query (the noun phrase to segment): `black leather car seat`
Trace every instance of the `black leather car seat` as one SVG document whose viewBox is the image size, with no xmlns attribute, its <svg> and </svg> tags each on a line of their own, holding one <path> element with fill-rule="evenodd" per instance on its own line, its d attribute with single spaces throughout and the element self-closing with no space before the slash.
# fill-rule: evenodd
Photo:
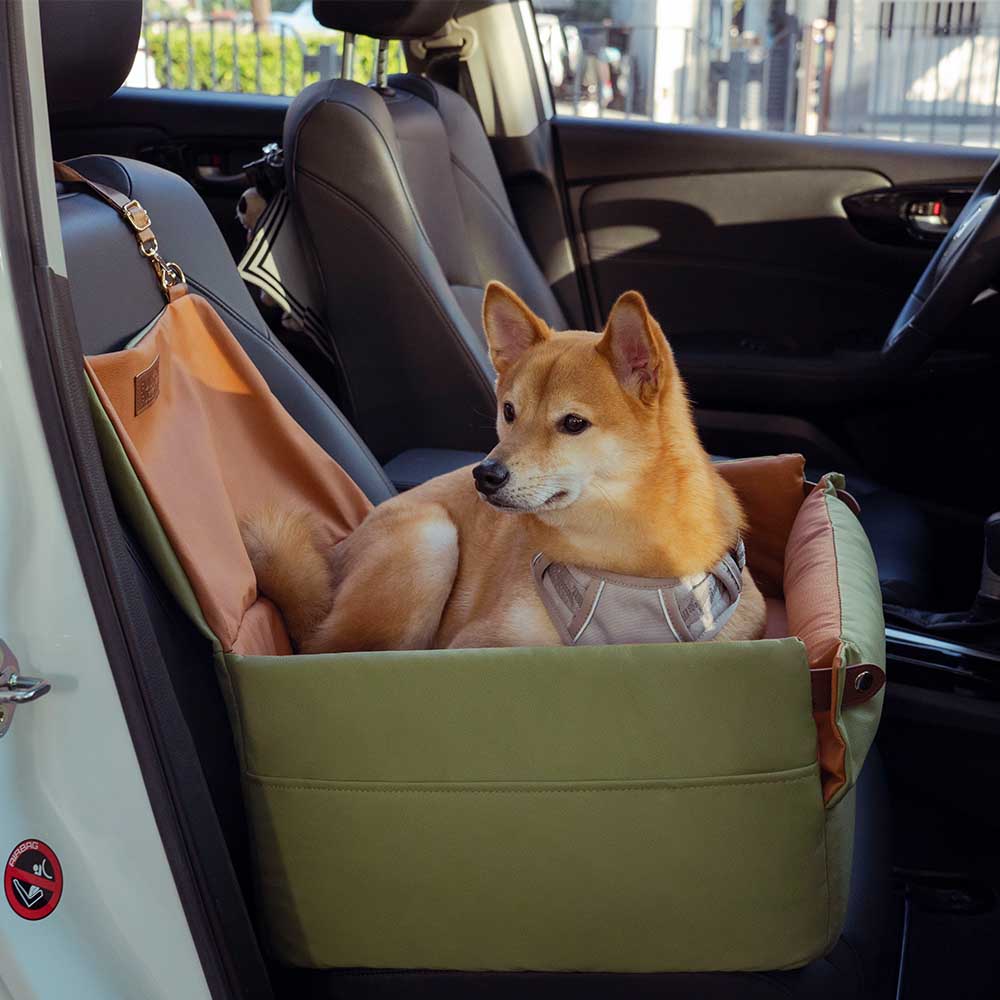
<svg viewBox="0 0 1000 1000">
<path fill-rule="evenodd" d="M 348 80 L 325 80 L 308 87 L 295 99 L 285 120 L 284 143 L 289 189 L 321 273 L 327 315 L 335 318 L 335 347 L 350 391 L 355 427 L 383 463 L 408 448 L 427 447 L 488 450 L 492 446 L 495 405 L 493 378 L 480 321 L 482 292 L 489 279 L 503 280 L 556 329 L 567 327 L 563 312 L 520 234 L 487 137 L 475 112 L 461 96 L 417 75 L 392 76 L 384 94 Z M 313 5 L 318 19 L 334 27 L 401 37 L 424 37 L 443 25 L 456 3 L 318 3 Z"/>
<path fill-rule="evenodd" d="M 197 848 L 204 853 L 215 829 L 221 830 L 228 852 L 219 864 L 203 866 L 205 905 L 219 911 L 218 944 L 226 949 L 237 983 L 232 996 L 296 998 L 453 996 L 694 997 L 787 997 L 850 998 L 871 996 L 891 963 L 894 940 L 886 792 L 878 754 L 873 750 L 860 781 L 851 900 L 844 935 L 829 955 L 798 970 L 769 973 L 620 975 L 463 973 L 368 970 L 291 970 L 270 966 L 271 993 L 266 974 L 254 975 L 248 954 L 260 955 L 252 929 L 252 877 L 248 870 L 239 774 L 221 698 L 212 680 L 211 650 L 163 588 L 145 556 L 123 523 L 115 527 L 128 546 L 127 586 L 145 612 L 135 624 L 159 654 L 149 665 L 152 685 L 168 689 L 182 708 L 182 722 L 170 736 L 171 753 L 195 752 L 194 766 L 211 794 L 212 812 L 197 817 Z M 376 504 L 394 492 L 376 461 L 332 403 L 270 333 L 238 275 L 223 238 L 199 196 L 181 177 L 145 163 L 108 156 L 88 156 L 71 161 L 79 173 L 136 197 L 151 214 L 162 250 L 185 267 L 190 286 L 212 302 L 291 415 L 342 465 Z M 87 355 L 119 350 L 164 308 L 161 291 L 113 209 L 72 185 L 58 190 L 58 207 L 79 344 L 71 346 Z M 90 47 L 86 67 L 99 79 L 110 66 L 125 66 L 121 74 L 111 72 L 102 94 L 87 93 L 95 100 L 114 91 L 128 67 L 137 42 L 139 0 L 43 0 L 43 30 L 50 110 L 76 106 L 80 94 L 70 74 L 59 72 L 67 60 L 80 67 L 79 45 L 99 24 L 101 44 Z"/>
</svg>

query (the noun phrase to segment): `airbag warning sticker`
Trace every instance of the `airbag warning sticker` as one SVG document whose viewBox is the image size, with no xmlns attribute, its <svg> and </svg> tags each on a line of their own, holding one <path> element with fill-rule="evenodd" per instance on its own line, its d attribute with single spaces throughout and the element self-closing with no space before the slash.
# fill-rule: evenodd
<svg viewBox="0 0 1000 1000">
<path fill-rule="evenodd" d="M 50 915 L 57 906 L 62 894 L 63 882 L 62 868 L 53 850 L 43 842 L 31 839 L 23 841 L 14 848 L 4 868 L 4 890 L 7 901 L 16 914 L 26 920 L 40 920 Z"/>
</svg>

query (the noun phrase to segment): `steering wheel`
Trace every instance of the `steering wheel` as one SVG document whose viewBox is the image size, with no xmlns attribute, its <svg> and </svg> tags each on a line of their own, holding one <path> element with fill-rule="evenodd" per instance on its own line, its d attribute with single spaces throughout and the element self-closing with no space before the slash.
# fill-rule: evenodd
<svg viewBox="0 0 1000 1000">
<path fill-rule="evenodd" d="M 914 364 L 924 359 L 931 351 L 937 341 L 951 329 L 976 296 L 990 285 L 1000 269 L 1000 157 L 990 168 L 953 224 L 917 283 L 897 318 L 881 349 L 882 358 L 893 363 Z"/>
</svg>

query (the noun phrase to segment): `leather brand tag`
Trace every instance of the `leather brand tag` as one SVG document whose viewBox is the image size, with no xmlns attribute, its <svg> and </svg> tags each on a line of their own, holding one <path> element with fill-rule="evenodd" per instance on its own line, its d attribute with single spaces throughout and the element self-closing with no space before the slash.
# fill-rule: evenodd
<svg viewBox="0 0 1000 1000">
<path fill-rule="evenodd" d="M 160 386 L 159 354 L 146 369 L 134 376 L 134 412 L 137 417 L 152 405 L 158 397 Z"/>
</svg>

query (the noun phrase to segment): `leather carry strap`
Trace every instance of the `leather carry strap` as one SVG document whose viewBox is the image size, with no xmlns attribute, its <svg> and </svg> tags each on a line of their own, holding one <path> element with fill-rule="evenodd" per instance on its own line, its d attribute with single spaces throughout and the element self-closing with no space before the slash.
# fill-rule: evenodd
<svg viewBox="0 0 1000 1000">
<path fill-rule="evenodd" d="M 114 209 L 127 222 L 136 238 L 141 254 L 149 260 L 168 302 L 171 298 L 171 289 L 184 285 L 186 281 L 183 271 L 178 264 L 164 260 L 160 254 L 156 237 L 152 229 L 149 215 L 139 202 L 113 188 L 90 180 L 65 163 L 54 162 L 54 175 L 59 182 L 83 185 L 94 195 Z"/>
<path fill-rule="evenodd" d="M 841 704 L 842 709 L 865 703 L 875 696 L 885 686 L 886 674 L 878 665 L 864 663 L 842 668 L 846 675 Z M 810 669 L 813 709 L 817 712 L 830 711 L 832 696 L 832 668 Z"/>
</svg>

